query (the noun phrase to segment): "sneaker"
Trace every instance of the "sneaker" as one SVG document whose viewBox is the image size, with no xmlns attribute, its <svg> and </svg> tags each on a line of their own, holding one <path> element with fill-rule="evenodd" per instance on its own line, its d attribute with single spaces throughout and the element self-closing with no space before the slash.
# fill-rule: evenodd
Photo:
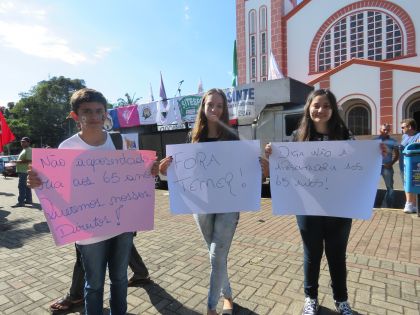
<svg viewBox="0 0 420 315">
<path fill-rule="evenodd" d="M 353 315 L 353 312 L 347 301 L 343 301 L 345 302 L 335 302 L 335 306 L 337 311 L 342 315 Z"/>
<path fill-rule="evenodd" d="M 302 315 L 315 315 L 318 313 L 319 307 L 318 299 L 311 299 L 310 297 L 306 297 L 305 299 L 305 303 L 302 311 Z"/>
<path fill-rule="evenodd" d="M 406 203 L 403 211 L 405 212 L 403 213 L 417 213 L 417 207 L 415 206 L 411 203 Z"/>
<path fill-rule="evenodd" d="M 133 275 L 128 281 L 128 287 L 142 287 L 153 282 L 150 278 L 150 276 L 148 276 L 145 278 L 138 278 Z"/>
<path fill-rule="evenodd" d="M 25 204 L 23 203 L 16 203 L 15 205 L 11 206 L 12 208 L 21 207 L 25 207 Z"/>
</svg>

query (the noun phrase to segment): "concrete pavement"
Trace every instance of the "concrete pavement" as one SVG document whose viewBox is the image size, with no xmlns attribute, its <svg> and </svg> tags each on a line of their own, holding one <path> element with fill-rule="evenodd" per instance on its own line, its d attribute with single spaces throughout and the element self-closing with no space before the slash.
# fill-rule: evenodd
<svg viewBox="0 0 420 315">
<path fill-rule="evenodd" d="M 395 314 L 416 315 L 420 314 L 420 218 L 395 209 L 375 209 L 372 219 L 367 221 L 354 220 L 348 248 L 348 282 L 350 302 L 357 314 Z M 271 199 L 262 199 L 262 212 L 242 214 L 229 256 L 229 269 L 235 301 L 239 306 L 239 314 L 300 314 L 303 301 L 303 257 L 300 236 L 293 216 L 274 217 L 271 213 Z M 55 247 L 42 212 L 38 206 L 21 208 L 11 208 L 17 197 L 17 178 L 0 179 L 0 314 L 49 314 L 48 308 L 52 301 L 66 294 L 70 284 L 75 255 L 73 245 Z M 156 190 L 156 214 L 154 231 L 138 234 L 135 243 L 149 269 L 154 284 L 141 288 L 128 288 L 128 314 L 202 314 L 205 310 L 208 283 L 209 263 L 205 246 L 191 215 L 173 216 L 168 212 L 168 192 L 163 190 Z M 321 268 L 320 289 L 321 314 L 334 314 L 328 267 L 324 258 Z M 69 314 L 81 314 L 81 308 Z"/>
</svg>

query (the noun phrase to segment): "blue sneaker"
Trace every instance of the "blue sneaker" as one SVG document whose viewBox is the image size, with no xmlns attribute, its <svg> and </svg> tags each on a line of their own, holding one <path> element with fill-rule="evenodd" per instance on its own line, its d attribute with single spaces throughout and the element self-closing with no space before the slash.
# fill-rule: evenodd
<svg viewBox="0 0 420 315">
<path fill-rule="evenodd" d="M 342 315 L 353 315 L 353 312 L 347 301 L 339 302 L 335 301 L 335 306 L 337 311 Z"/>
<path fill-rule="evenodd" d="M 302 315 L 315 315 L 318 313 L 319 309 L 319 304 L 318 299 L 311 299 L 310 297 L 306 297 L 305 299 L 305 303 L 303 308 Z"/>
</svg>

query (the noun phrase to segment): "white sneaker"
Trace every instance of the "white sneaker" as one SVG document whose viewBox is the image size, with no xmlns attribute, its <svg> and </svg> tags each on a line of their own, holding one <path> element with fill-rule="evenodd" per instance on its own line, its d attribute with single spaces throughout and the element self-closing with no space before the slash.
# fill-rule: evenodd
<svg viewBox="0 0 420 315">
<path fill-rule="evenodd" d="M 302 315 L 314 315 L 318 314 L 319 306 L 319 304 L 318 299 L 311 299 L 310 297 L 306 297 L 305 299 L 305 303 L 302 311 Z"/>
<path fill-rule="evenodd" d="M 411 203 L 406 203 L 403 211 L 406 213 L 417 213 L 417 207 L 415 206 Z"/>
</svg>

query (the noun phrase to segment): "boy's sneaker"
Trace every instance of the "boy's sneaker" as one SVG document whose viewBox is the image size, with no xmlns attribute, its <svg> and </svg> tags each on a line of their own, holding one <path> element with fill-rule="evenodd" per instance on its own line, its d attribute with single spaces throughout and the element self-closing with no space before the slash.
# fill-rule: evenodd
<svg viewBox="0 0 420 315">
<path fill-rule="evenodd" d="M 342 315 L 353 315 L 353 312 L 347 301 L 343 301 L 345 302 L 335 302 L 335 306 L 337 311 Z"/>
<path fill-rule="evenodd" d="M 315 315 L 318 313 L 319 307 L 318 299 L 311 299 L 310 297 L 306 297 L 305 299 L 305 303 L 303 308 L 302 315 Z"/>
</svg>

